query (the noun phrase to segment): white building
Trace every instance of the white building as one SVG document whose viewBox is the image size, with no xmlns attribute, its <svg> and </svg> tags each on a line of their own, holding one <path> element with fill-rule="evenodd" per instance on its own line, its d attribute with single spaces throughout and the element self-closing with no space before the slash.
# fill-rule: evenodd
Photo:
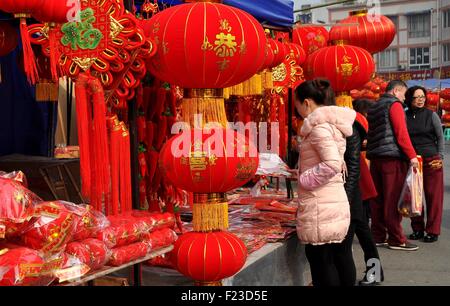
<svg viewBox="0 0 450 306">
<path fill-rule="evenodd" d="M 375 56 L 379 72 L 417 70 L 436 68 L 450 65 L 450 0 L 383 0 L 379 1 L 355 1 L 351 3 L 334 5 L 323 8 L 311 10 L 311 21 L 315 24 L 320 17 L 327 24 L 333 24 L 342 19 L 348 17 L 349 11 L 360 9 L 370 4 L 379 3 L 379 12 L 383 15 L 388 16 L 393 21 L 397 28 L 397 34 L 389 48 Z M 296 7 L 307 4 L 303 1 L 295 1 Z M 322 0 L 322 3 L 336 2 L 334 0 Z M 316 1 L 313 5 L 319 5 Z"/>
</svg>

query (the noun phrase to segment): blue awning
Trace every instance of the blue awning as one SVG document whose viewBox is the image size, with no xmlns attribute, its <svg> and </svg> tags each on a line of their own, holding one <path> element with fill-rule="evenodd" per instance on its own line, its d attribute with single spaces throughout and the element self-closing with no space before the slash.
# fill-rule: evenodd
<svg viewBox="0 0 450 306">
<path fill-rule="evenodd" d="M 224 0 L 223 3 L 244 10 L 252 15 L 264 25 L 268 25 L 287 28 L 293 27 L 294 19 L 293 9 L 294 5 L 293 0 Z M 181 0 L 158 0 L 158 2 L 171 6 L 183 3 Z M 143 1 L 138 1 L 139 5 Z"/>
<path fill-rule="evenodd" d="M 409 87 L 414 86 L 421 86 L 431 90 L 434 89 L 450 88 L 450 79 L 428 79 L 424 80 L 410 80 L 406 82 Z"/>
</svg>

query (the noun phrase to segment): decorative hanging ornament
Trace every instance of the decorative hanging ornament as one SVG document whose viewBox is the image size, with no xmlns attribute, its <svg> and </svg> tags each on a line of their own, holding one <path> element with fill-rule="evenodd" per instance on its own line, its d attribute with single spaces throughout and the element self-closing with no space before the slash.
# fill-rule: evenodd
<svg viewBox="0 0 450 306">
<path fill-rule="evenodd" d="M 300 45 L 308 55 L 319 49 L 327 46 L 329 34 L 325 27 L 318 26 L 311 26 L 307 25 L 297 24 L 293 31 L 293 43 Z"/>
<path fill-rule="evenodd" d="M 348 45 L 344 45 L 344 41 L 335 41 L 335 45 L 323 48 L 316 51 L 308 57 L 305 66 L 305 75 L 307 79 L 324 78 L 328 79 L 331 83 L 333 90 L 340 92 L 349 91 L 355 88 L 360 88 L 372 78 L 375 70 L 375 65 L 371 54 L 367 51 L 359 47 Z"/>
<path fill-rule="evenodd" d="M 396 34 L 396 29 L 394 23 L 386 16 L 374 14 L 368 14 L 368 10 L 350 11 L 350 16 L 340 21 L 330 29 L 330 40 L 344 40 L 349 44 L 363 48 L 373 54 L 385 50 L 392 42 Z"/>
</svg>

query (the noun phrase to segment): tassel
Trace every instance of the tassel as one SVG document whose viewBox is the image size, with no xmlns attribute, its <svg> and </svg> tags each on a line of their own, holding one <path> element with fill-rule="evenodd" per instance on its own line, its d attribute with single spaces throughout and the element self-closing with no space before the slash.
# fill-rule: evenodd
<svg viewBox="0 0 450 306">
<path fill-rule="evenodd" d="M 90 78 L 90 89 L 92 94 L 93 112 L 93 126 L 94 136 L 93 141 L 95 149 L 94 154 L 93 166 L 96 167 L 98 178 L 98 191 L 100 195 L 100 200 L 102 195 L 104 195 L 105 207 L 110 205 L 111 195 L 110 190 L 111 186 L 110 179 L 110 168 L 109 155 L 107 154 L 108 150 L 107 133 L 106 110 L 106 103 L 104 97 L 104 92 L 99 80 L 95 78 Z M 103 212 L 103 209 L 99 210 Z"/>
<path fill-rule="evenodd" d="M 57 83 L 45 81 L 39 81 L 36 85 L 36 101 L 39 102 L 58 101 L 59 97 L 59 84 Z"/>
<path fill-rule="evenodd" d="M 15 18 L 20 18 L 20 31 L 23 49 L 24 57 L 24 67 L 25 73 L 29 82 L 34 85 L 39 80 L 39 76 L 34 53 L 31 44 L 27 26 L 26 21 L 27 15 L 21 14 L 17 14 L 19 15 L 15 15 Z"/>
<path fill-rule="evenodd" d="M 126 127 L 124 122 L 120 123 L 122 130 L 120 152 L 120 175 L 119 173 L 120 181 L 120 213 L 124 213 L 132 210 L 132 205 L 131 182 L 131 172 L 130 149 L 130 138 L 128 129 Z"/>
<path fill-rule="evenodd" d="M 195 231 L 204 232 L 216 230 L 226 230 L 228 227 L 228 202 L 222 202 L 220 203 L 194 203 L 193 208 L 193 230 Z"/>
<path fill-rule="evenodd" d="M 110 130 L 110 151 L 111 173 L 111 210 L 108 209 L 107 213 L 115 215 L 119 214 L 119 187 L 120 189 L 119 180 L 119 168 L 120 160 L 119 162 L 120 154 L 119 156 L 120 147 L 120 143 L 122 135 L 121 129 L 116 114 L 111 119 L 109 124 Z"/>
<path fill-rule="evenodd" d="M 56 35 L 56 28 L 55 30 L 56 24 L 54 23 L 50 23 L 49 26 L 49 33 L 50 55 L 50 63 L 51 73 L 53 81 L 57 82 L 59 78 L 58 70 L 59 64 L 59 59 L 60 55 L 58 47 L 58 43 Z"/>
<path fill-rule="evenodd" d="M 80 147 L 80 170 L 82 195 L 87 199 L 91 199 L 91 172 L 90 161 L 91 151 L 89 139 L 90 139 L 90 114 L 88 104 L 87 83 L 89 78 L 85 75 L 81 74 L 75 84 L 76 101 L 77 123 L 79 147 Z"/>
</svg>

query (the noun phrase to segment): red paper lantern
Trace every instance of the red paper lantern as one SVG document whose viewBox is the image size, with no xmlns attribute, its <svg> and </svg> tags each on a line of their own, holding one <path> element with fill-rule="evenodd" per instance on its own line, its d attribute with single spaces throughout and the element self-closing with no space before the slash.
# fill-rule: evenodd
<svg viewBox="0 0 450 306">
<path fill-rule="evenodd" d="M 370 80 L 375 70 L 375 65 L 372 57 L 370 53 L 363 49 L 355 46 L 340 44 L 323 48 L 318 50 L 309 56 L 305 65 L 305 73 L 307 79 L 322 78 L 327 78 L 331 83 L 334 90 L 338 92 L 347 91 L 361 87 Z"/>
<path fill-rule="evenodd" d="M 361 11 L 350 12 L 350 16 L 342 20 L 336 25 L 331 28 L 330 33 L 330 41 L 337 40 L 344 40 L 349 44 L 363 48 L 373 54 L 381 51 L 387 48 L 391 43 L 395 37 L 396 31 L 394 23 L 388 18 L 382 15 L 378 15 L 368 14 L 366 9 Z"/>
<path fill-rule="evenodd" d="M 151 18 L 151 39 L 155 41 L 158 47 L 158 51 L 148 67 L 157 78 L 185 88 L 223 88 L 238 84 L 248 79 L 263 68 L 265 60 L 265 48 L 267 40 L 264 30 L 257 20 L 249 14 L 239 9 L 218 3 L 199 2 L 179 5 L 164 10 Z"/>
<path fill-rule="evenodd" d="M 3 0 L 1 1 L 0 2 L 0 10 L 2 10 L 9 13 L 16 14 L 31 14 L 41 9 L 47 0 Z"/>
<path fill-rule="evenodd" d="M 293 53 L 293 57 L 296 61 L 297 66 L 298 65 L 302 65 L 306 60 L 307 56 L 305 52 L 302 47 L 298 44 L 292 43 L 287 43 L 287 48 L 289 51 L 289 52 Z"/>
<path fill-rule="evenodd" d="M 220 129 L 215 133 L 208 134 L 199 130 L 194 130 L 186 131 L 172 138 L 165 144 L 161 150 L 159 160 L 159 166 L 162 172 L 171 183 L 181 189 L 197 193 L 223 193 L 241 186 L 251 179 L 256 172 L 259 161 L 256 148 L 244 135 L 232 130 Z M 239 148 L 243 157 L 238 156 L 235 148 Z M 220 138 L 216 143 L 214 139 L 216 137 Z M 220 144 L 222 146 L 218 151 L 217 149 Z M 182 155 L 177 158 L 175 154 Z"/>
<path fill-rule="evenodd" d="M 447 114 L 443 114 L 442 117 L 442 121 L 445 123 L 450 123 L 450 113 L 445 113 Z"/>
<path fill-rule="evenodd" d="M 441 108 L 446 111 L 450 112 L 450 100 L 443 100 L 441 104 Z"/>
<path fill-rule="evenodd" d="M 440 98 L 447 100 L 450 100 L 450 88 L 447 88 L 440 91 Z"/>
<path fill-rule="evenodd" d="M 267 41 L 266 50 L 266 56 L 264 64 L 264 68 L 271 68 L 274 66 L 274 62 L 275 56 L 274 51 L 272 47 L 273 41 L 271 45 L 270 40 L 272 39 L 268 39 Z"/>
<path fill-rule="evenodd" d="M 438 105 L 440 101 L 440 97 L 438 93 L 427 92 L 427 97 L 426 104 L 432 106 L 436 106 Z"/>
<path fill-rule="evenodd" d="M 273 66 L 274 67 L 275 67 L 281 64 L 285 60 L 286 54 L 287 56 L 289 51 L 287 48 L 286 44 L 274 39 L 268 39 L 270 47 L 272 50 L 274 55 Z"/>
<path fill-rule="evenodd" d="M 71 8 L 67 4 L 67 0 L 45 0 L 43 4 L 40 9 L 32 13 L 33 17 L 39 21 L 44 22 L 48 22 L 63 23 L 68 21 L 67 17 L 68 13 Z"/>
<path fill-rule="evenodd" d="M 299 25 L 294 28 L 293 33 L 293 43 L 300 45 L 303 49 L 308 55 L 321 48 L 327 46 L 329 34 L 325 27 L 317 26 L 307 26 Z"/>
<path fill-rule="evenodd" d="M 232 276 L 240 270 L 245 263 L 247 255 L 247 250 L 243 242 L 233 234 L 224 231 L 205 233 L 191 232 L 181 235 L 174 245 L 174 249 L 172 253 L 172 260 L 175 266 L 182 274 L 195 280 L 203 284 L 217 282 L 224 278 Z"/>
<path fill-rule="evenodd" d="M 4 21 L 0 21 L 0 57 L 8 54 L 13 51 L 16 47 L 18 43 L 18 36 L 16 31 L 13 26 L 11 26 L 8 22 Z"/>
</svg>

